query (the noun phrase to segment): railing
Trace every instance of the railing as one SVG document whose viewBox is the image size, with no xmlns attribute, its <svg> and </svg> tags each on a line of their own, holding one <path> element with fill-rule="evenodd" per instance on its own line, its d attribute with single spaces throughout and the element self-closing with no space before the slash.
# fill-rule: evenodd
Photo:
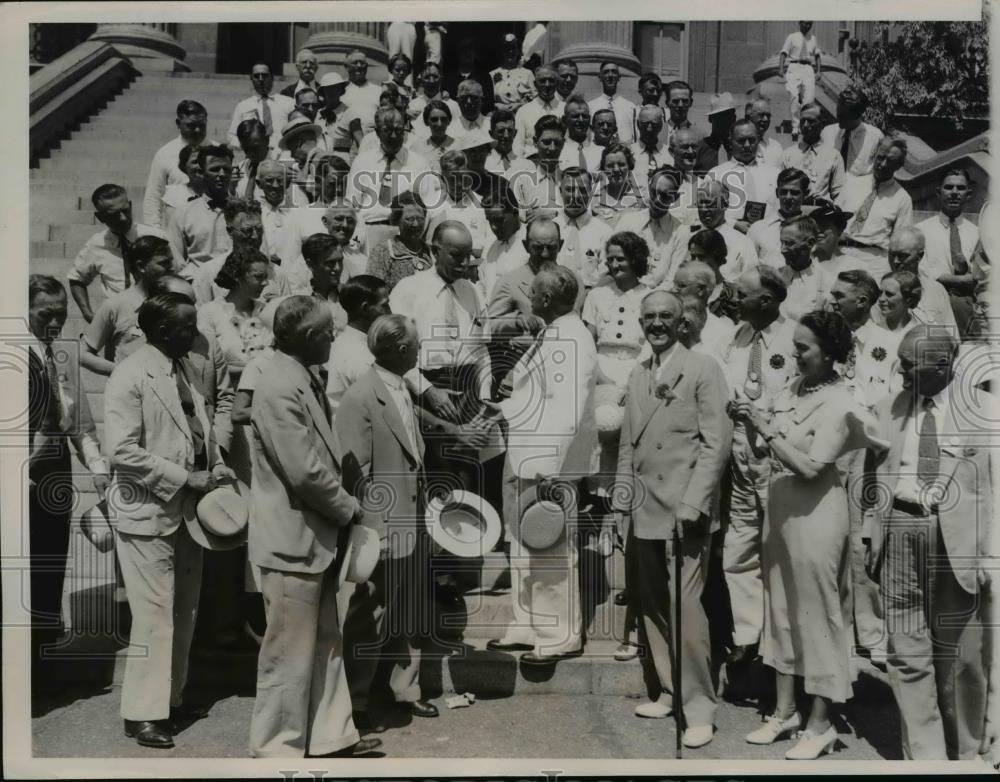
<svg viewBox="0 0 1000 782">
<path fill-rule="evenodd" d="M 126 87 L 139 73 L 113 46 L 97 41 L 86 41 L 42 68 L 30 76 L 29 89 L 30 132 L 29 137 L 30 166 L 36 166 L 39 158 L 57 142 L 67 136 L 78 124 Z"/>
</svg>

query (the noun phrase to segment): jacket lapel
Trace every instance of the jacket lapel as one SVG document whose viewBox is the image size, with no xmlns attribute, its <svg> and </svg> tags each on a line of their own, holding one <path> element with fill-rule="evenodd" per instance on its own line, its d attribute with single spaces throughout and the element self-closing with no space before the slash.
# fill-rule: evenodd
<svg viewBox="0 0 1000 782">
<path fill-rule="evenodd" d="M 151 362 L 147 362 L 146 372 L 151 381 L 151 390 L 161 403 L 176 426 L 188 440 L 192 439 L 186 417 L 181 409 L 179 394 L 176 387 L 174 378 L 169 374 L 169 370 L 165 373 L 157 371 L 158 367 L 154 366 Z"/>
<path fill-rule="evenodd" d="M 299 390 L 305 401 L 306 407 L 315 424 L 318 433 L 330 452 L 335 462 L 339 466 L 341 462 L 341 450 L 337 439 L 326 416 L 325 411 L 313 391 L 311 385 L 312 374 L 307 368 L 294 359 L 280 352 L 276 352 L 276 358 L 280 356 L 289 364 L 289 372 L 298 374 Z"/>
<path fill-rule="evenodd" d="M 672 390 L 678 385 L 683 376 L 688 350 L 678 343 L 674 354 L 661 372 L 658 379 L 655 377 L 651 358 L 642 364 L 644 372 L 638 373 L 644 377 L 636 377 L 643 382 L 643 392 L 644 396 L 639 426 L 634 435 L 634 443 L 637 443 L 646 428 L 656 413 L 671 402 L 667 399 L 662 399 L 655 395 L 655 388 L 661 385 L 665 385 Z M 654 393 L 649 390 L 653 387 Z"/>
<path fill-rule="evenodd" d="M 373 380 L 372 384 L 374 395 L 380 404 L 384 420 L 392 433 L 414 463 L 419 463 L 420 459 L 418 454 L 413 453 L 409 438 L 406 432 L 405 426 L 397 410 L 397 406 L 385 384 L 374 369 L 371 370 Z M 413 430 L 416 434 L 416 425 Z"/>
</svg>

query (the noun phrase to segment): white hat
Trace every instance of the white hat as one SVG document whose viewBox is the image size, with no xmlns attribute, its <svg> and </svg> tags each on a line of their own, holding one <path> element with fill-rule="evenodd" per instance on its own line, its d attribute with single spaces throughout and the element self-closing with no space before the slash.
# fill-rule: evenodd
<svg viewBox="0 0 1000 782">
<path fill-rule="evenodd" d="M 105 500 L 99 502 L 83 514 L 80 521 L 81 530 L 90 543 L 103 554 L 114 548 L 115 541 L 113 529 L 108 516 L 107 502 Z"/>
<path fill-rule="evenodd" d="M 182 514 L 188 531 L 193 540 L 203 547 L 214 550 L 227 550 L 237 547 L 246 541 L 250 510 L 250 490 L 244 483 L 238 481 L 218 487 L 202 496 L 190 491 L 182 504 Z"/>
<path fill-rule="evenodd" d="M 728 111 L 735 111 L 735 106 L 732 94 L 729 92 L 713 95 L 710 102 L 710 109 L 707 116 Z"/>
<path fill-rule="evenodd" d="M 374 530 L 361 524 L 353 524 L 341 532 L 338 547 L 346 546 L 343 552 L 337 551 L 341 563 L 338 573 L 338 583 L 342 586 L 346 581 L 357 584 L 368 582 L 380 558 L 380 541 L 378 533 Z"/>
<path fill-rule="evenodd" d="M 347 79 L 339 73 L 335 71 L 332 71 L 325 74 L 320 78 L 319 85 L 320 88 L 327 87 L 333 87 L 343 85 L 347 83 Z"/>
<path fill-rule="evenodd" d="M 462 557 L 482 557 L 490 551 L 500 539 L 501 523 L 496 510 L 485 500 L 472 492 L 458 490 L 443 499 L 436 497 L 428 501 L 425 519 L 425 524 L 430 536 L 437 544 L 450 553 Z"/>
<path fill-rule="evenodd" d="M 494 140 L 484 126 L 472 129 L 458 140 L 457 150 L 464 151 L 477 148 L 483 146 L 493 146 Z"/>
<path fill-rule="evenodd" d="M 282 128 L 281 135 L 278 145 L 282 150 L 288 150 L 291 139 L 304 133 L 311 132 L 318 137 L 323 134 L 323 129 L 317 124 L 311 121 L 306 116 L 301 116 L 291 120 Z"/>
<path fill-rule="evenodd" d="M 522 492 L 518 499 L 519 521 L 516 533 L 522 545 L 526 548 L 534 550 L 543 550 L 551 547 L 565 534 L 569 520 L 575 512 L 576 493 L 572 491 L 564 491 L 558 496 L 562 503 L 549 499 L 544 500 L 538 499 L 537 485 Z"/>
</svg>

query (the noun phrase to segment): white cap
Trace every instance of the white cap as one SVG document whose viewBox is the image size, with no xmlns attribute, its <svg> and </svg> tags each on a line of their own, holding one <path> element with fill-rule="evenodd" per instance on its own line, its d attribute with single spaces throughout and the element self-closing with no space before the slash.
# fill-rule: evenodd
<svg viewBox="0 0 1000 782">
<path fill-rule="evenodd" d="M 335 71 L 331 71 L 321 77 L 319 84 L 320 87 L 334 87 L 347 83 L 347 79 L 339 73 Z"/>
</svg>

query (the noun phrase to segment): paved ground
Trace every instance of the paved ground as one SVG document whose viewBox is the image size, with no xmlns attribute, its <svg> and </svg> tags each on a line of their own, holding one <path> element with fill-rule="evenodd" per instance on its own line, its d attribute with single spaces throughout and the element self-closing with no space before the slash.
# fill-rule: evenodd
<svg viewBox="0 0 1000 782">
<path fill-rule="evenodd" d="M 438 700 L 442 713 L 438 719 L 414 719 L 385 712 L 376 712 L 391 728 L 381 735 L 385 758 L 424 757 L 472 758 L 487 757 L 673 758 L 675 729 L 672 720 L 647 720 L 636 718 L 632 712 L 639 700 L 612 696 L 550 695 L 523 695 L 475 702 L 470 708 L 449 710 Z M 117 687 L 94 693 L 67 690 L 54 697 L 38 699 L 33 720 L 33 755 L 43 757 L 246 757 L 248 728 L 253 704 L 252 694 L 216 693 L 208 698 L 214 702 L 209 717 L 190 726 L 176 737 L 177 747 L 170 751 L 145 750 L 123 736 L 118 711 L 120 694 Z M 898 758 L 898 722 L 888 689 L 877 681 L 861 677 L 857 698 L 842 711 L 838 721 L 841 743 L 832 757 L 839 760 L 873 760 Z M 745 743 L 742 737 L 760 723 L 756 706 L 724 703 L 717 713 L 715 740 L 704 748 L 684 752 L 687 759 L 780 759 L 791 744 L 786 741 L 770 747 L 755 747 Z"/>
</svg>

